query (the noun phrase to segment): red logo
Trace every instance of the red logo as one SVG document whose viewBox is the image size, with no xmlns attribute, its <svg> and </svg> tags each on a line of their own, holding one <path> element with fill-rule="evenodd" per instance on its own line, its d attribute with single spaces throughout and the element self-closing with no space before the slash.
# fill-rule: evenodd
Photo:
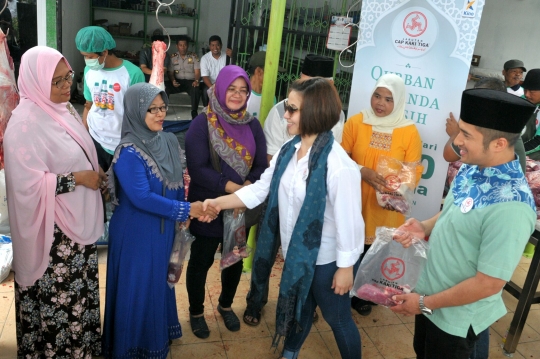
<svg viewBox="0 0 540 359">
<path fill-rule="evenodd" d="M 121 89 L 121 87 L 119 83 L 115 83 L 113 86 L 113 88 L 115 92 L 119 92 Z"/>
<path fill-rule="evenodd" d="M 391 281 L 394 281 L 402 277 L 405 273 L 405 263 L 400 258 L 390 257 L 383 261 L 381 267 L 381 271 L 384 277 Z"/>
<path fill-rule="evenodd" d="M 237 245 L 240 245 L 246 242 L 246 237 L 245 226 L 241 226 L 235 231 L 234 236 L 235 241 Z"/>
<path fill-rule="evenodd" d="M 413 11 L 406 16 L 403 22 L 403 28 L 406 34 L 412 37 L 417 37 L 423 34 L 427 30 L 428 22 L 426 16 L 422 13 L 418 11 Z"/>
<path fill-rule="evenodd" d="M 401 181 L 399 177 L 395 175 L 389 175 L 385 178 L 386 184 L 386 188 L 390 190 L 391 191 L 396 191 L 400 188 L 401 184 Z"/>
</svg>

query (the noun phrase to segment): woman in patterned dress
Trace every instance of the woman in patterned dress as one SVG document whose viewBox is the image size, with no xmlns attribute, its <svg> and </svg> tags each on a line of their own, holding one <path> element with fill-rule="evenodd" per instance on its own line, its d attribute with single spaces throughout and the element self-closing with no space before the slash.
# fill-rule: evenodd
<svg viewBox="0 0 540 359">
<path fill-rule="evenodd" d="M 21 99 L 8 124 L 4 140 L 6 184 L 14 253 L 16 323 L 18 358 L 88 358 L 101 353 L 101 344 L 98 273 L 96 240 L 103 234 L 103 206 L 99 188 L 105 184 L 106 177 L 99 167 L 93 143 L 80 118 L 69 102 L 73 73 L 65 58 L 57 51 L 48 47 L 38 46 L 27 51 L 22 58 L 18 83 Z"/>
<path fill-rule="evenodd" d="M 397 228 L 404 223 L 405 217 L 401 213 L 383 208 L 377 203 L 376 192 L 386 185 L 384 178 L 376 172 L 379 156 L 389 156 L 400 161 L 411 162 L 420 161 L 422 152 L 422 142 L 418 131 L 414 123 L 406 118 L 404 113 L 406 97 L 405 84 L 399 76 L 391 74 L 381 76 L 376 84 L 371 97 L 371 107 L 352 117 L 345 124 L 341 145 L 361 169 L 362 214 L 365 222 L 365 253 L 374 241 L 376 227 L 384 226 Z M 367 315 L 372 311 L 369 302 L 353 297 L 352 306 L 362 315 Z M 422 168 L 417 166 L 417 184 L 420 179 Z"/>
</svg>

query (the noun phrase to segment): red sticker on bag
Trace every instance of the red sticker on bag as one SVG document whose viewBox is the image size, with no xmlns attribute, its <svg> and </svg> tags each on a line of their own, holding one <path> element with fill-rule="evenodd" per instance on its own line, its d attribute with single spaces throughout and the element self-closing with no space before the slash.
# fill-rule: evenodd
<svg viewBox="0 0 540 359">
<path fill-rule="evenodd" d="M 393 257 L 389 257 L 383 261 L 381 267 L 381 271 L 384 277 L 390 281 L 394 281 L 402 277 L 405 273 L 405 264 L 402 259 Z"/>
<path fill-rule="evenodd" d="M 396 191 L 400 188 L 401 184 L 401 179 L 396 175 L 389 175 L 385 178 L 386 184 L 386 188 L 392 191 Z"/>
</svg>

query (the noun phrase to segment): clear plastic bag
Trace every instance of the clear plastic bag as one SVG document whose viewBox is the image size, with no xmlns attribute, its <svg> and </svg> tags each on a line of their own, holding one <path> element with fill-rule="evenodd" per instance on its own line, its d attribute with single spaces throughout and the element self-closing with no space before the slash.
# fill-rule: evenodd
<svg viewBox="0 0 540 359">
<path fill-rule="evenodd" d="M 356 275 L 351 295 L 388 307 L 398 305 L 391 296 L 406 293 L 410 293 L 416 286 L 418 279 L 427 259 L 428 243 L 422 239 L 416 239 L 410 247 L 405 248 L 399 243 L 393 240 L 394 228 L 382 227 L 377 227 L 375 240 L 363 258 Z"/>
<path fill-rule="evenodd" d="M 223 215 L 224 227 L 224 231 L 222 251 L 222 257 L 220 263 L 220 269 L 222 270 L 232 265 L 249 256 L 250 252 L 249 248 L 247 247 L 247 243 L 245 225 L 245 213 L 239 213 L 235 219 L 234 216 L 234 210 L 226 210 Z"/>
<path fill-rule="evenodd" d="M 170 288 L 173 288 L 174 286 L 179 280 L 182 272 L 184 261 L 188 251 L 189 251 L 192 243 L 196 238 L 192 235 L 191 235 L 188 229 L 183 227 L 176 230 L 175 238 L 174 240 L 168 267 L 167 282 Z"/>
<path fill-rule="evenodd" d="M 414 192 L 416 185 L 417 168 L 420 164 L 417 162 L 403 162 L 387 156 L 380 156 L 378 160 L 376 172 L 383 176 L 386 180 L 387 186 L 383 192 L 376 191 L 376 195 L 378 203 L 383 208 L 399 212 L 405 215 L 409 214 L 411 209 Z"/>
<path fill-rule="evenodd" d="M 8 236 L 0 235 L 0 283 L 4 281 L 8 276 L 12 266 L 13 256 L 13 251 L 11 238 Z"/>
</svg>

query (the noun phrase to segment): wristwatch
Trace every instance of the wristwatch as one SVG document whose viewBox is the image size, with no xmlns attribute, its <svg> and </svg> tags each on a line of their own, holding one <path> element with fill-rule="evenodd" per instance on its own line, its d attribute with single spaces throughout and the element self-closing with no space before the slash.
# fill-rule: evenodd
<svg viewBox="0 0 540 359">
<path fill-rule="evenodd" d="M 431 315 L 433 314 L 433 310 L 428 308 L 424 305 L 424 297 L 427 295 L 420 295 L 419 300 L 419 308 L 422 314 Z"/>
</svg>

